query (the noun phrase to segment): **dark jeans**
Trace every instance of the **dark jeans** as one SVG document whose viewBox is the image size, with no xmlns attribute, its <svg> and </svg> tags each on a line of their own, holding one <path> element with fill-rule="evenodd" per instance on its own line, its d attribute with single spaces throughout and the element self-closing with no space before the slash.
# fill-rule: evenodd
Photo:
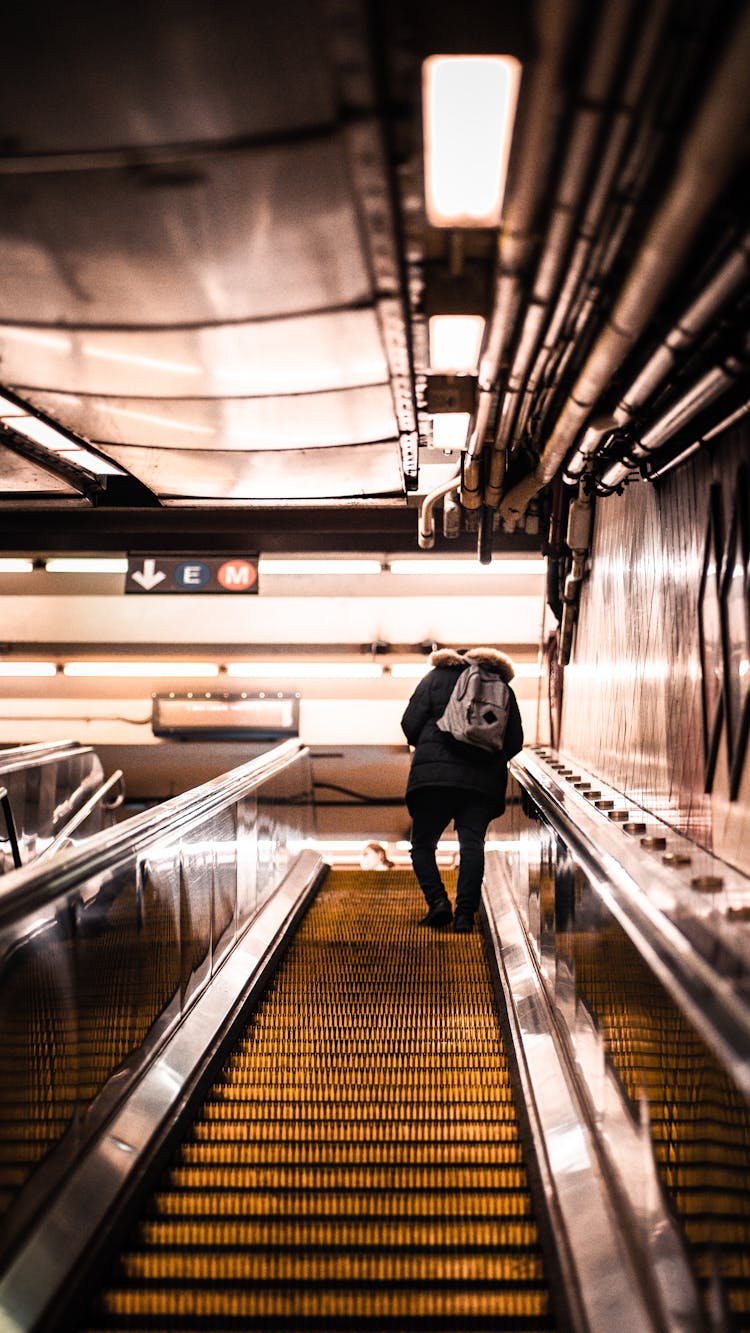
<svg viewBox="0 0 750 1333">
<path fill-rule="evenodd" d="M 409 807 L 413 820 L 411 854 L 413 869 L 429 906 L 437 905 L 448 897 L 436 862 L 436 846 L 443 832 L 452 819 L 455 824 L 460 850 L 459 874 L 457 883 L 456 910 L 473 914 L 478 908 L 484 871 L 484 842 L 488 825 L 497 813 L 497 802 L 477 792 L 438 787 L 426 787 L 409 794 Z"/>
</svg>

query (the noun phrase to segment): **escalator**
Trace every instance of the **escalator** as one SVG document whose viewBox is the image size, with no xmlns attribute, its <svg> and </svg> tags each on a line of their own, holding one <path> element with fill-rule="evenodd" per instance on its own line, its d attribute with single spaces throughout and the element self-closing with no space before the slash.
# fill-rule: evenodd
<svg viewBox="0 0 750 1333">
<path fill-rule="evenodd" d="M 42 867 L 13 872 L 0 902 L 0 1018 L 12 1039 L 0 1053 L 0 1131 L 6 1234 L 0 1241 L 0 1323 L 3 1333 L 228 1330 L 569 1330 L 576 1333 L 750 1333 L 750 955 L 740 934 L 669 880 L 606 814 L 588 811 L 532 754 L 514 764 L 524 797 L 514 802 L 504 850 L 488 853 L 481 932 L 465 937 L 419 928 L 420 897 L 411 871 L 326 873 L 309 837 L 312 788 L 308 752 L 293 742 Z M 736 922 L 748 884 L 727 882 L 727 917 Z"/>
<path fill-rule="evenodd" d="M 335 873 L 329 877 L 291 945 L 290 952 L 168 1166 L 83 1326 L 88 1329 L 300 1328 L 445 1328 L 550 1329 L 555 1327 L 489 968 L 480 936 L 437 935 L 416 925 L 418 901 L 410 873 Z"/>
</svg>

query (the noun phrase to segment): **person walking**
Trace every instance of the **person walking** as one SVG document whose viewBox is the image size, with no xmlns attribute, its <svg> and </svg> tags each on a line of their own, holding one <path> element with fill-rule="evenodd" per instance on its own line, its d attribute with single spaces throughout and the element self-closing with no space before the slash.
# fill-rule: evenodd
<svg viewBox="0 0 750 1333">
<path fill-rule="evenodd" d="M 508 655 L 494 648 L 479 647 L 460 652 L 453 649 L 440 649 L 431 655 L 432 670 L 419 681 L 400 723 L 409 745 L 414 747 L 405 798 L 412 820 L 411 858 L 414 871 L 429 908 L 419 924 L 440 930 L 452 922 L 455 933 L 471 933 L 480 898 L 484 869 L 484 843 L 489 823 L 505 811 L 508 760 L 523 747 L 523 731 L 518 705 L 513 691 L 509 689 L 508 716 L 501 749 L 487 749 L 458 740 L 438 726 L 460 675 L 476 662 L 509 684 L 516 672 Z M 455 825 L 460 851 L 455 917 L 437 865 L 436 849 L 439 838 L 452 819 Z"/>
</svg>

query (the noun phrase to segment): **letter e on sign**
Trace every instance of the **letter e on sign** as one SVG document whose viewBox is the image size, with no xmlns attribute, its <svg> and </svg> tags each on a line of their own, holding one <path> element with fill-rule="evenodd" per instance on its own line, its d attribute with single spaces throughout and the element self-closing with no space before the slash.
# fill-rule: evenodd
<svg viewBox="0 0 750 1333">
<path fill-rule="evenodd" d="M 178 587 L 186 591 L 202 589 L 211 578 L 211 568 L 206 562 L 197 561 L 183 561 L 177 567 L 174 573 L 174 579 Z"/>
<path fill-rule="evenodd" d="M 246 592 L 252 589 L 257 579 L 257 569 L 252 563 L 241 559 L 233 559 L 225 561 L 219 568 L 216 575 L 219 584 L 228 591 Z"/>
</svg>

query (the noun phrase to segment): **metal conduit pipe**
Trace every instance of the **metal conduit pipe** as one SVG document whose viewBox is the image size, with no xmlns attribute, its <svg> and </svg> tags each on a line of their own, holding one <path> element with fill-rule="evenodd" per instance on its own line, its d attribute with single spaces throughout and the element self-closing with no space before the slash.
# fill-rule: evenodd
<svg viewBox="0 0 750 1333">
<path fill-rule="evenodd" d="M 511 396 L 507 412 L 501 416 L 502 429 L 498 434 L 494 449 L 504 454 L 509 446 L 522 393 L 549 314 L 549 309 L 559 284 L 575 221 L 590 171 L 632 12 L 632 3 L 622 3 L 613 7 L 602 7 L 599 18 L 599 27 L 594 39 L 592 61 L 584 83 L 578 94 L 579 106 L 575 114 L 566 152 L 556 191 L 544 246 L 538 263 L 534 282 L 508 376 L 507 394 Z M 497 470 L 491 464 L 484 497 L 485 504 L 496 509 L 500 500 L 500 491 L 494 481 Z"/>
<path fill-rule="evenodd" d="M 603 438 L 624 426 L 664 381 L 675 365 L 679 354 L 692 344 L 714 316 L 747 277 L 750 266 L 750 231 L 732 250 L 705 289 L 680 318 L 625 392 L 611 416 L 591 423 L 565 468 L 564 477 L 569 484 L 575 483 L 589 458 L 596 453 Z"/>
<path fill-rule="evenodd" d="M 435 540 L 435 524 L 433 511 L 436 504 L 443 496 L 458 488 L 461 478 L 459 473 L 447 481 L 440 484 L 425 496 L 420 507 L 418 527 L 418 544 L 421 549 L 433 549 Z"/>
<path fill-rule="evenodd" d="M 735 358 L 729 358 L 726 362 L 713 368 L 694 384 L 674 403 L 657 420 L 628 451 L 626 458 L 615 462 L 603 473 L 598 485 L 608 492 L 617 487 L 640 461 L 658 449 L 688 423 L 691 419 L 721 396 L 747 367 Z"/>
<path fill-rule="evenodd" d="M 445 495 L 443 507 L 443 536 L 447 539 L 457 539 L 460 533 L 461 525 L 461 507 L 458 501 L 458 495 L 456 491 L 450 491 Z"/>
<path fill-rule="evenodd" d="M 504 524 L 512 530 L 535 494 L 555 476 L 575 439 L 605 388 L 647 325 L 685 257 L 704 219 L 729 181 L 746 148 L 747 117 L 750 110 L 750 79 L 746 76 L 750 60 L 750 6 L 743 6 L 678 158 L 675 176 L 654 216 L 630 272 L 604 328 L 593 347 L 556 422 L 536 469 L 505 496 L 500 506 Z"/>
<path fill-rule="evenodd" d="M 552 6 L 538 0 L 534 8 L 534 24 L 538 55 L 524 79 L 523 103 L 525 108 L 513 157 L 518 166 L 512 179 L 504 211 L 503 226 L 498 242 L 498 270 L 493 307 L 479 369 L 480 390 L 490 389 L 495 385 L 500 365 L 505 358 L 521 304 L 523 278 L 537 237 L 536 220 L 548 176 L 549 162 L 556 138 L 558 112 L 558 90 L 574 18 L 579 8 L 578 0 L 564 0 Z M 476 429 L 468 446 L 472 457 L 480 451 L 485 441 Z"/>
<path fill-rule="evenodd" d="M 466 510 L 477 510 L 481 505 L 481 471 L 478 459 L 471 459 L 465 454 L 460 495 L 461 503 Z"/>
<path fill-rule="evenodd" d="M 532 294 L 527 307 L 508 377 L 484 495 L 484 503 L 496 509 L 500 501 L 505 470 L 505 458 L 512 438 L 518 436 L 516 425 L 518 410 L 531 362 L 543 332 L 554 290 L 554 285 L 562 266 L 573 223 L 574 199 L 579 200 L 583 190 L 586 174 L 598 135 L 602 111 L 593 120 L 594 113 L 587 109 L 579 114 L 579 128 L 586 134 L 573 135 L 572 148 L 567 157 L 559 198 L 553 206 L 557 211 L 552 221 Z"/>
<path fill-rule="evenodd" d="M 687 446 L 680 447 L 667 458 L 661 458 L 646 463 L 648 481 L 655 481 L 676 468 L 690 456 L 744 418 L 750 411 L 750 397 L 747 397 L 725 417 Z"/>
<path fill-rule="evenodd" d="M 621 162 L 635 114 L 639 108 L 670 7 L 669 0 L 659 0 L 650 5 L 638 35 L 638 45 L 622 90 L 622 102 L 615 111 L 597 174 L 579 231 L 579 238 L 573 252 L 562 289 L 540 353 L 541 364 L 534 368 L 530 379 L 539 381 L 545 363 L 556 345 L 585 272 L 587 260 L 601 227 L 603 213 L 611 198 L 611 190 Z"/>
<path fill-rule="evenodd" d="M 482 450 L 494 399 L 496 398 L 496 390 L 492 389 L 479 390 L 478 398 L 474 424 L 470 434 L 467 449 L 467 455 L 472 460 L 478 457 Z"/>
<path fill-rule="evenodd" d="M 497 394 L 496 384 L 499 368 L 517 320 L 522 298 L 522 279 L 536 236 L 534 225 L 546 178 L 545 167 L 554 143 L 556 92 L 573 18 L 577 8 L 577 0 L 564 0 L 549 13 L 541 2 L 536 4 L 534 17 L 539 54 L 528 76 L 527 106 L 516 155 L 520 170 L 510 191 L 504 212 L 503 227 L 498 244 L 498 272 L 493 306 L 478 373 L 479 393 L 475 423 L 469 438 L 463 485 L 459 496 L 464 507 L 475 509 L 482 504 L 479 486 L 479 469 L 472 465 L 484 448 L 487 427 Z M 475 485 L 467 488 L 467 480 Z"/>
</svg>

